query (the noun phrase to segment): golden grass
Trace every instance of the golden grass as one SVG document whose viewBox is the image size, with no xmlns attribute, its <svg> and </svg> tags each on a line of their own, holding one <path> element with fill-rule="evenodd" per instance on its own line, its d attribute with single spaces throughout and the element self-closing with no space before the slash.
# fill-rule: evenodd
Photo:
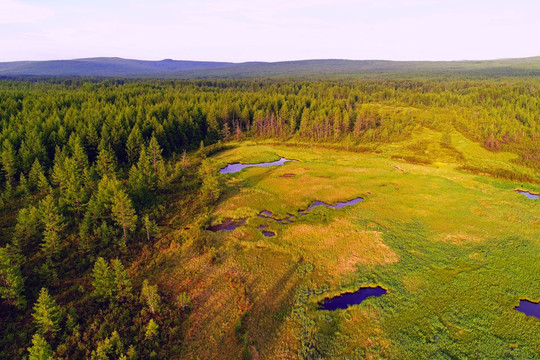
<svg viewBox="0 0 540 360">
<path fill-rule="evenodd" d="M 398 262 L 398 256 L 382 240 L 380 232 L 372 231 L 362 231 L 358 229 L 349 221 L 342 218 L 338 218 L 326 225 L 295 224 L 285 229 L 282 239 L 301 251 L 308 261 L 312 261 L 317 265 L 326 267 L 328 274 L 337 278 L 341 275 L 355 270 L 356 266 L 360 264 L 370 266 Z"/>
<path fill-rule="evenodd" d="M 223 195 L 212 214 L 214 224 L 228 217 L 248 217 L 247 223 L 233 232 L 208 233 L 208 245 L 216 249 L 218 260 L 213 262 L 208 254 L 193 254 L 187 245 L 169 251 L 169 257 L 178 263 L 176 270 L 169 275 L 168 286 L 178 292 L 187 291 L 192 295 L 196 306 L 187 323 L 184 354 L 205 359 L 234 359 L 239 357 L 243 347 L 232 330 L 239 319 L 243 317 L 250 341 L 248 345 L 260 359 L 296 359 L 301 344 L 298 336 L 303 330 L 291 314 L 296 292 L 300 287 L 316 289 L 326 285 L 332 295 L 362 285 L 356 280 L 367 274 L 379 274 L 386 268 L 397 279 L 394 283 L 381 281 L 390 290 L 387 295 L 331 315 L 332 321 L 320 320 L 316 304 L 325 294 L 310 297 L 306 306 L 308 315 L 317 320 L 317 326 L 334 328 L 332 340 L 337 350 L 332 358 L 411 358 L 399 353 L 400 344 L 392 342 L 392 330 L 404 324 L 422 324 L 431 311 L 444 312 L 456 304 L 463 305 L 458 297 L 463 279 L 485 265 L 485 274 L 499 267 L 486 264 L 493 260 L 485 249 L 497 239 L 505 239 L 511 236 L 540 245 L 538 234 L 540 217 L 535 203 L 514 192 L 515 184 L 457 171 L 454 157 L 439 145 L 440 133 L 430 130 L 421 132 L 423 138 L 407 140 L 408 148 L 403 150 L 399 144 L 382 148 L 382 154 L 350 153 L 318 148 L 300 148 L 260 145 L 237 147 L 214 156 L 220 163 L 269 161 L 281 156 L 298 159 L 283 166 L 266 168 L 248 168 L 237 174 L 222 176 L 225 186 Z M 338 210 L 319 207 L 306 216 L 295 216 L 295 223 L 283 225 L 255 216 L 262 210 L 272 211 L 279 219 L 305 208 L 316 199 L 331 203 L 352 199 L 360 195 L 366 199 L 357 205 Z M 433 142 L 424 147 L 440 161 L 430 166 L 403 163 L 389 158 L 395 151 L 415 151 L 417 141 Z M 454 341 L 466 341 L 475 335 L 452 318 L 440 315 L 439 321 Z M 482 158 L 485 150 L 454 134 L 455 146 L 469 159 Z M 389 300 L 395 307 L 410 297 L 416 297 L 403 314 L 388 314 L 376 305 Z M 278 235 L 265 239 L 257 227 L 265 223 Z M 508 161 L 508 154 L 490 154 L 485 161 L 500 162 Z M 472 290 L 479 289 L 491 279 L 479 276 Z M 422 224 L 419 230 L 401 232 L 405 224 Z M 444 307 L 424 306 L 434 295 Z M 304 265 L 313 265 L 313 271 L 304 273 L 297 270 Z M 481 300 L 469 295 L 467 301 L 483 307 Z M 397 274 L 393 269 L 409 261 Z M 390 238 L 400 232 L 400 241 Z M 514 242 L 508 241 L 509 248 L 515 250 Z M 379 282 L 368 277 L 368 284 Z M 447 293 L 438 294 L 442 285 Z M 296 177 L 281 177 L 292 172 Z M 438 262 L 429 263 L 439 255 Z"/>
</svg>

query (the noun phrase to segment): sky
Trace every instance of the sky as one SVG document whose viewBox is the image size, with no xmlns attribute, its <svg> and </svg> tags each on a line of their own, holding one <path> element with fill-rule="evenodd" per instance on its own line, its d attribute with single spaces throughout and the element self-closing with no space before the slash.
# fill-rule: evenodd
<svg viewBox="0 0 540 360">
<path fill-rule="evenodd" d="M 178 1 L 156 0 L 100 0 L 84 1 L 62 0 L 0 0 L 0 61 L 68 59 L 107 56 L 151 60 L 171 59 L 243 62 L 248 61 L 279 61 L 309 59 L 325 59 L 448 60 L 476 60 L 536 56 L 540 56 L 540 0 L 388 0 L 182 0 Z"/>
</svg>

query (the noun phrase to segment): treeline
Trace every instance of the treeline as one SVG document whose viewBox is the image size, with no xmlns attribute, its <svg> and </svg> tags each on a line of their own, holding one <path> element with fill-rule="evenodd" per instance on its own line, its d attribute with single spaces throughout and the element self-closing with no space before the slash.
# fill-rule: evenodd
<svg viewBox="0 0 540 360">
<path fill-rule="evenodd" d="M 290 138 L 332 144 L 337 148 L 369 149 L 369 145 L 406 139 L 419 125 L 440 129 L 454 128 L 492 150 L 508 150 L 519 154 L 521 163 L 540 170 L 540 89 L 536 80 L 496 81 L 373 80 L 341 81 L 258 80 L 142 81 L 72 79 L 53 81 L 0 81 L 0 316 L 4 325 L 0 331 L 0 357 L 61 358 L 166 358 L 177 352 L 182 316 L 189 308 L 189 299 L 184 296 L 172 298 L 145 278 L 130 276 L 124 266 L 137 257 L 137 251 L 158 238 L 158 224 L 166 215 L 159 201 L 174 191 L 175 196 L 196 196 L 201 205 L 219 199 L 219 185 L 212 163 L 204 159 L 199 168 L 189 167 L 187 152 L 198 149 L 197 156 L 203 158 L 225 147 L 221 141 L 260 138 L 281 140 Z"/>
<path fill-rule="evenodd" d="M 154 135 L 162 148 L 165 157 L 199 145 L 202 140 L 207 145 L 217 141 L 250 136 L 277 138 L 296 136 L 314 141 L 363 143 L 396 141 L 405 138 L 419 124 L 437 127 L 448 124 L 492 150 L 506 149 L 518 153 L 526 165 L 536 167 L 540 156 L 540 123 L 540 89 L 536 80 L 495 81 L 373 80 L 343 82 L 329 81 L 230 80 L 208 81 L 101 81 L 65 80 L 54 84 L 43 82 L 0 82 L 0 140 L 5 148 L 16 150 L 18 161 L 15 171 L 27 174 L 36 158 L 47 169 L 51 167 L 57 148 L 64 148 L 73 133 L 77 135 L 91 162 L 96 159 L 100 150 L 107 144 L 119 164 L 132 164 L 137 160 L 142 143 Z"/>
</svg>

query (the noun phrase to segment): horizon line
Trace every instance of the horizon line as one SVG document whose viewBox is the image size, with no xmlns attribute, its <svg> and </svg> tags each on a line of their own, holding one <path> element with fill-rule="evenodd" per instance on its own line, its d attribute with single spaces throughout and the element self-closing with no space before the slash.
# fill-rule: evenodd
<svg viewBox="0 0 540 360">
<path fill-rule="evenodd" d="M 39 60 L 16 60 L 0 61 L 0 63 L 34 62 L 74 61 L 102 59 L 108 59 L 131 60 L 151 62 L 174 61 L 197 62 L 223 63 L 234 64 L 259 63 L 268 63 L 266 64 L 307 61 L 376 61 L 399 62 L 461 62 L 484 61 L 516 60 L 521 59 L 530 59 L 539 58 L 540 54 L 535 56 L 515 57 L 488 58 L 480 59 L 429 60 L 406 60 L 380 59 L 373 58 L 371 59 L 359 59 L 337 58 L 309 58 L 273 61 L 257 60 L 234 61 L 218 60 L 203 60 L 181 59 L 166 58 L 153 60 L 149 59 L 123 57 L 117 56 L 99 56 L 75 58 L 63 58 Z"/>
</svg>

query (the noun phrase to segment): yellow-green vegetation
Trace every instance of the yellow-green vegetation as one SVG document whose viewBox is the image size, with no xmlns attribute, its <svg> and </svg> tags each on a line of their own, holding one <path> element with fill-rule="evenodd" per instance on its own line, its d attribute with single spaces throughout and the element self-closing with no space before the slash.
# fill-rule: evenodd
<svg viewBox="0 0 540 360">
<path fill-rule="evenodd" d="M 252 167 L 235 174 L 221 175 L 224 192 L 207 222 L 216 224 L 227 218 L 248 218 L 246 224 L 234 230 L 206 234 L 206 251 L 195 256 L 193 239 L 200 237 L 197 227 L 182 231 L 187 241 L 168 255 L 181 260 L 169 270 L 171 287 L 191 295 L 194 306 L 189 318 L 182 353 L 186 358 L 223 359 L 243 358 L 278 359 L 316 358 L 335 359 L 427 359 L 498 358 L 533 359 L 540 353 L 540 321 L 514 310 L 521 297 L 540 301 L 540 213 L 537 202 L 513 191 L 519 184 L 457 170 L 460 162 L 472 161 L 512 168 L 511 154 L 489 152 L 455 132 L 451 133 L 453 148 L 441 146 L 442 133 L 423 128 L 411 139 L 382 148 L 377 154 L 339 151 L 317 147 L 284 146 L 244 143 L 212 157 L 217 170 L 228 163 L 273 161 L 281 157 L 299 160 L 275 167 Z M 389 291 L 385 296 L 368 299 L 361 304 L 332 312 L 318 309 L 318 302 L 326 297 L 378 284 Z M 305 209 L 316 199 L 330 204 L 359 197 L 366 199 L 353 206 L 341 209 L 315 208 L 307 216 L 298 216 L 298 210 Z M 293 224 L 283 224 L 256 216 L 262 210 L 269 210 L 279 219 L 294 213 Z M 418 156 L 420 147 L 432 161 L 427 165 L 399 160 L 400 156 Z M 264 238 L 258 227 L 264 224 L 278 235 Z M 525 188 L 539 192 L 540 186 L 528 184 Z M 281 177 L 290 172 L 296 177 Z"/>
<path fill-rule="evenodd" d="M 514 310 L 520 298 L 540 301 L 538 236 L 540 228 L 538 202 L 513 191 L 519 189 L 540 193 L 540 89 L 537 78 L 467 79 L 441 78 L 301 79 L 155 80 L 39 79 L 0 80 L 0 358 L 23 358 L 41 353 L 56 359 L 171 359 L 195 359 L 524 358 L 539 357 L 539 321 Z M 336 312 L 318 310 L 320 300 L 363 287 L 384 286 L 388 294 Z M 281 157 L 296 160 L 279 167 L 251 167 L 227 176 L 217 171 L 226 164 L 276 161 Z M 361 198 L 362 202 L 342 208 L 343 202 Z"/>
</svg>

